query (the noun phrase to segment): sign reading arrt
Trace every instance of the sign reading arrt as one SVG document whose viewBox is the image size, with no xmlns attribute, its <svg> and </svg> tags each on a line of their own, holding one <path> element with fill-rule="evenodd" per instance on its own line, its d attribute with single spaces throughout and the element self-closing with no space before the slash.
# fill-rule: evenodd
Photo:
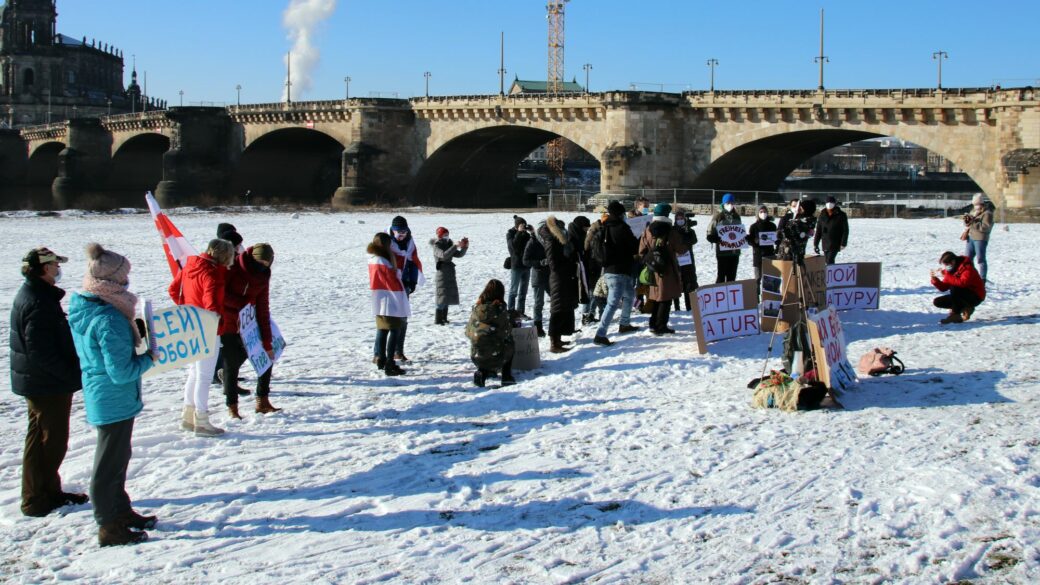
<svg viewBox="0 0 1040 585">
<path fill-rule="evenodd" d="M 172 370 L 177 369 L 199 360 L 215 356 L 219 348 L 218 326 L 220 317 L 215 313 L 189 305 L 176 305 L 156 311 L 152 311 L 150 303 L 146 303 L 144 311 L 147 318 L 147 334 L 149 346 L 155 354 L 155 365 L 142 377 L 147 378 Z"/>
<path fill-rule="evenodd" d="M 827 304 L 838 310 L 857 309 L 875 309 L 879 308 L 881 270 L 881 263 L 847 263 L 827 266 L 826 272 Z"/>
<path fill-rule="evenodd" d="M 513 370 L 525 371 L 535 369 L 541 366 L 537 333 L 535 327 L 521 327 L 512 329 L 514 344 L 514 355 L 512 365 Z"/>
<path fill-rule="evenodd" d="M 715 228 L 719 239 L 719 250 L 737 250 L 748 247 L 747 242 L 747 235 L 745 227 L 740 224 L 735 225 L 720 225 Z"/>
<path fill-rule="evenodd" d="M 846 390 L 856 381 L 857 377 L 847 358 L 845 340 L 843 330 L 836 311 L 832 306 L 809 317 L 808 329 L 817 359 L 816 367 L 819 380 L 826 383 L 828 387 L 837 390 Z"/>
<path fill-rule="evenodd" d="M 741 336 L 756 335 L 760 333 L 755 280 L 743 280 L 722 284 L 708 285 L 697 289 L 695 293 L 697 301 L 694 307 L 694 322 L 697 334 L 698 351 L 702 354 L 707 353 L 707 344 L 713 342 Z"/>
<path fill-rule="evenodd" d="M 262 337 L 256 318 L 255 305 L 248 304 L 239 312 L 239 331 L 250 362 L 258 376 L 263 375 L 281 356 L 286 345 L 285 340 L 273 319 L 270 320 L 272 339 L 272 347 L 274 351 L 274 361 L 269 357 L 263 347 Z"/>
</svg>

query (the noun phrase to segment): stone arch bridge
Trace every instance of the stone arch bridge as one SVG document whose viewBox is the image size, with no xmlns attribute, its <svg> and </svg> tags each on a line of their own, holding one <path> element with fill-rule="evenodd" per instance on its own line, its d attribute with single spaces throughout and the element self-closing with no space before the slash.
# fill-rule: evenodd
<svg viewBox="0 0 1040 585">
<path fill-rule="evenodd" d="M 45 192 L 54 206 L 118 206 L 121 192 L 138 206 L 141 192 L 151 188 L 165 205 L 235 202 L 248 192 L 261 201 L 331 201 L 335 207 L 382 202 L 464 207 L 504 207 L 526 205 L 512 195 L 518 164 L 533 148 L 562 135 L 601 161 L 601 192 L 641 188 L 710 188 L 734 190 L 776 190 L 786 176 L 803 161 L 830 148 L 867 137 L 888 136 L 909 140 L 946 157 L 970 175 L 993 199 L 1012 207 L 1040 207 L 1040 89 L 999 89 L 692 92 L 688 93 L 616 92 L 558 96 L 457 96 L 410 99 L 370 99 L 243 105 L 224 108 L 174 107 L 169 110 L 72 120 L 58 124 L 0 131 L 0 198 L 20 187 Z"/>
</svg>

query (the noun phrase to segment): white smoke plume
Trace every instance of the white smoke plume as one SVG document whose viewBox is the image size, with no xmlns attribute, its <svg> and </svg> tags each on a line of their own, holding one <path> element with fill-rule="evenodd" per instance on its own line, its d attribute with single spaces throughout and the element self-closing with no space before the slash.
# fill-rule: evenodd
<svg viewBox="0 0 1040 585">
<path fill-rule="evenodd" d="M 320 25 L 332 15 L 336 8 L 337 0 L 291 0 L 283 15 L 283 24 L 293 45 L 289 56 L 291 91 L 292 98 L 296 100 L 312 87 L 311 75 L 320 58 L 320 50 L 315 44 L 316 33 Z M 288 98 L 288 90 L 283 88 L 282 100 Z"/>
</svg>

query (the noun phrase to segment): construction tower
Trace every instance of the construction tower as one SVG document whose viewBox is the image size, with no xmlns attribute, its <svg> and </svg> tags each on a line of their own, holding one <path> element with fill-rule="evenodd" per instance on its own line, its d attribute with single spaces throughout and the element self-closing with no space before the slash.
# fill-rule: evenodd
<svg viewBox="0 0 1040 585">
<path fill-rule="evenodd" d="M 548 68 L 546 92 L 549 96 L 557 96 L 561 93 L 564 73 L 564 28 L 565 5 L 569 0 L 548 0 L 547 4 L 548 38 Z M 550 188 L 556 184 L 563 186 L 563 168 L 565 149 L 563 138 L 558 137 L 547 143 L 547 163 L 549 170 Z"/>
</svg>

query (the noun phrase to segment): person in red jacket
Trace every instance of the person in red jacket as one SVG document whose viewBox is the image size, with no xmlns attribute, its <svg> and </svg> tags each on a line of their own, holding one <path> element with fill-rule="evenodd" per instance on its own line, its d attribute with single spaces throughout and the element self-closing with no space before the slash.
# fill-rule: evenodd
<svg viewBox="0 0 1040 585">
<path fill-rule="evenodd" d="M 226 284 L 221 325 L 219 330 L 223 354 L 223 388 L 230 417 L 239 419 L 237 377 L 242 364 L 249 358 L 239 332 L 239 312 L 249 304 L 255 305 L 257 325 L 260 331 L 263 348 L 273 361 L 274 355 L 269 306 L 269 286 L 274 255 L 273 249 L 268 243 L 257 243 L 238 255 L 231 267 Z M 258 378 L 256 393 L 256 412 L 265 414 L 280 411 L 269 402 L 270 384 L 273 366 Z"/>
<path fill-rule="evenodd" d="M 945 251 L 939 259 L 943 267 L 941 275 L 937 270 L 931 270 L 931 284 L 941 291 L 950 293 L 934 299 L 934 306 L 950 310 L 948 316 L 941 320 L 940 324 L 960 323 L 969 319 L 978 305 L 984 300 L 986 295 L 985 284 L 969 258 L 957 255 L 949 251 Z"/>
<path fill-rule="evenodd" d="M 221 315 L 223 310 L 226 274 L 235 257 L 234 245 L 227 240 L 213 239 L 209 243 L 206 253 L 188 258 L 183 269 L 178 272 L 168 290 L 170 296 L 177 305 L 191 305 Z M 184 390 L 184 404 L 181 422 L 182 428 L 194 432 L 196 436 L 215 436 L 225 433 L 223 430 L 210 424 L 208 404 L 209 392 L 219 356 L 215 353 L 211 356 L 188 365 L 188 375 Z"/>
</svg>

